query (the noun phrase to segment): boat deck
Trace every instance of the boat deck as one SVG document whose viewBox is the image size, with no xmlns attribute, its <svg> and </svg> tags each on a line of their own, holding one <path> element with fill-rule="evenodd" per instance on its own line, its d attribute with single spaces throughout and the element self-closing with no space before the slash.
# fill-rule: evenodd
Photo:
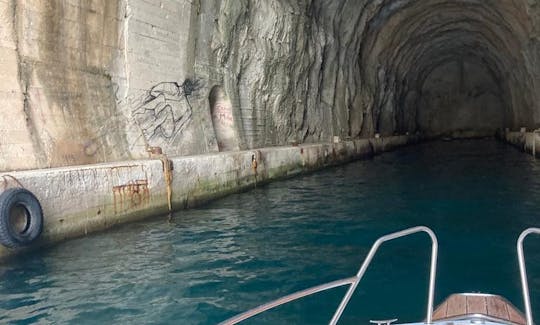
<svg viewBox="0 0 540 325">
<path fill-rule="evenodd" d="M 510 322 L 515 324 L 522 325 L 526 325 L 526 320 L 523 314 L 507 300 L 499 296 L 494 295 L 472 294 L 456 294 L 451 296 L 440 305 L 434 312 L 433 317 L 433 321 L 453 319 L 468 315 L 484 315 L 488 317 Z"/>
</svg>

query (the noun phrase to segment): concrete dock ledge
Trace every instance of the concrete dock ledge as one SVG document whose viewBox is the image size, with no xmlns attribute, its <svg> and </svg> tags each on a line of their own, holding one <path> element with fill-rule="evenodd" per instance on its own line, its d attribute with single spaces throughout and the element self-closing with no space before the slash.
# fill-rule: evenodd
<svg viewBox="0 0 540 325">
<path fill-rule="evenodd" d="M 0 259 L 30 249 L 85 235 L 124 223 L 159 215 L 163 216 L 169 212 L 165 164 L 163 158 L 103 164 L 0 173 L 2 190 L 15 187 L 23 187 L 34 193 L 42 205 L 44 217 L 44 230 L 42 235 L 32 247 L 23 249 L 9 249 L 0 245 Z M 170 185 L 173 211 L 194 207 L 211 200 L 274 180 L 284 178 L 367 157 L 405 145 L 418 142 L 418 138 L 413 136 L 394 136 L 375 139 L 364 139 L 331 143 L 305 144 L 282 147 L 275 147 L 183 157 L 167 157 L 172 181 Z M 257 160 L 257 167 L 253 169 L 252 156 Z"/>
<path fill-rule="evenodd" d="M 528 131 L 523 128 L 518 132 L 506 131 L 502 131 L 498 134 L 498 138 L 520 149 L 525 152 L 530 154 L 536 157 L 540 156 L 540 130 L 534 130 Z"/>
</svg>

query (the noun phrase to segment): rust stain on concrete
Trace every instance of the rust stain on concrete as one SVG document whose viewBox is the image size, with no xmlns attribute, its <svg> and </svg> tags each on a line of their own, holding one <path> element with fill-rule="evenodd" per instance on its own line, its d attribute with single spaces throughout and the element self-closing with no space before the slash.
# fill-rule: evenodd
<svg viewBox="0 0 540 325">
<path fill-rule="evenodd" d="M 127 210 L 139 208 L 149 204 L 150 198 L 150 193 L 148 185 L 148 179 L 142 180 L 136 180 L 124 185 L 114 186 L 113 191 L 114 208 L 115 214 L 126 211 Z"/>
</svg>

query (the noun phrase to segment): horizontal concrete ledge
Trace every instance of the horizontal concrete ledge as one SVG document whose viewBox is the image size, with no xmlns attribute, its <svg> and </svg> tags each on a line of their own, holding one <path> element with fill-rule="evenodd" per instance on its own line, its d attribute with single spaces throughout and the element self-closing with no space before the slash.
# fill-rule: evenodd
<svg viewBox="0 0 540 325">
<path fill-rule="evenodd" d="M 73 167 L 2 173 L 2 190 L 13 187 L 23 187 L 34 193 L 42 205 L 44 216 L 44 231 L 41 237 L 30 249 L 8 249 L 0 245 L 0 259 L 27 250 L 106 229 L 119 224 L 159 215 L 165 215 L 169 212 L 166 175 L 163 165 L 168 165 L 166 158 L 153 159 Z M 405 145 L 418 142 L 418 138 L 413 136 L 395 136 L 386 138 L 356 140 L 336 143 L 304 144 L 296 146 L 264 148 L 238 152 L 229 152 L 167 159 L 172 163 L 171 202 L 174 211 L 199 205 L 210 200 L 253 187 L 257 184 L 291 176 L 367 157 Z M 258 162 L 256 170 L 252 167 L 252 154 Z"/>
<path fill-rule="evenodd" d="M 504 141 L 522 150 L 527 153 L 531 154 L 536 157 L 540 155 L 539 153 L 540 149 L 540 135 L 538 134 L 540 131 L 536 132 L 506 132 L 499 134 L 499 138 Z"/>
</svg>

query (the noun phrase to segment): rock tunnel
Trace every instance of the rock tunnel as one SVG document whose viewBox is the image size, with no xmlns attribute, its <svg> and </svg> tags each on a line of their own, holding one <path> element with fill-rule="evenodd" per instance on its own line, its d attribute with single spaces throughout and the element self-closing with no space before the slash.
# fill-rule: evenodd
<svg viewBox="0 0 540 325">
<path fill-rule="evenodd" d="M 226 38 L 221 45 L 239 42 L 238 47 L 248 51 L 240 55 L 245 65 L 239 68 L 241 84 L 259 85 L 246 94 L 241 88 L 237 92 L 241 98 L 248 97 L 259 126 L 277 126 L 277 135 L 260 130 L 251 134 L 249 145 L 288 141 L 284 136 L 302 141 L 319 141 L 330 135 L 352 138 L 371 136 L 376 133 L 383 135 L 419 133 L 427 137 L 447 136 L 460 137 L 491 136 L 498 129 L 535 128 L 538 122 L 537 105 L 538 69 L 535 65 L 539 58 L 537 4 L 533 1 L 332 1 L 316 0 L 309 2 L 276 2 L 244 11 L 252 25 L 247 32 L 256 33 L 258 37 L 236 40 Z M 301 23 L 293 23 L 299 20 L 277 12 L 299 14 Z M 235 27 L 241 29 L 242 18 Z M 245 123 L 250 132 L 253 127 Z M 280 90 L 271 93 L 267 89 Z"/>
<path fill-rule="evenodd" d="M 465 137 L 490 136 L 500 129 L 538 128 L 540 122 L 538 90 L 540 79 L 540 10 L 537 0 L 482 1 L 478 0 L 235 0 L 117 1 L 91 0 L 78 3 L 56 0 L 47 2 L 2 1 L 1 67 L 5 82 L 0 84 L 4 109 L 11 118 L 0 121 L 3 140 L 0 144 L 0 170 L 33 169 L 146 158 L 149 148 L 159 147 L 170 156 L 194 155 L 229 150 L 240 150 L 295 143 L 330 142 L 333 138 L 354 139 L 401 134 L 420 134 L 426 137 Z M 218 88 L 220 101 L 214 99 Z"/>
<path fill-rule="evenodd" d="M 418 132 L 431 136 L 450 134 L 456 136 L 471 136 L 492 135 L 497 128 L 534 127 L 537 120 L 535 113 L 536 109 L 537 78 L 531 64 L 539 59 L 534 18 L 530 16 L 534 2 L 518 1 L 368 1 L 362 4 L 357 1 L 323 2 L 313 7 L 320 6 L 319 12 L 333 13 L 333 26 L 342 39 L 338 40 L 339 52 L 348 50 L 351 56 L 338 61 L 342 69 L 350 65 L 358 65 L 349 69 L 354 75 L 347 86 L 351 87 L 344 102 L 334 101 L 334 106 L 349 106 L 349 136 L 355 136 L 359 133 L 378 132 L 386 136 L 393 133 Z M 360 105 L 352 99 L 361 96 Z M 326 62 L 324 52 L 321 61 Z"/>
<path fill-rule="evenodd" d="M 530 67 L 530 55 L 538 57 L 538 52 L 527 48 L 532 32 L 528 15 L 528 4 L 524 1 L 381 1 L 374 11 L 363 33 L 359 53 L 363 77 L 374 94 L 374 127 L 384 133 L 410 131 L 420 131 L 428 135 L 450 134 L 458 136 L 492 135 L 496 129 L 505 127 L 514 128 L 520 125 L 529 125 L 534 119 L 535 89 Z"/>
</svg>

